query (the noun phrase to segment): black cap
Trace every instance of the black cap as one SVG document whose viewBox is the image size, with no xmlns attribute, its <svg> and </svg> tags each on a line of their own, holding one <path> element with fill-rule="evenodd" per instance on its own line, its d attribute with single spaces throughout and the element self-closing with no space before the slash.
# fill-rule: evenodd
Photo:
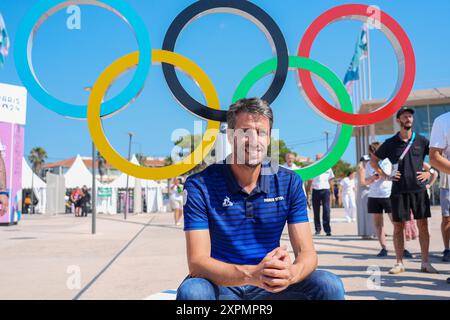
<svg viewBox="0 0 450 320">
<path fill-rule="evenodd" d="M 406 108 L 402 108 L 397 112 L 396 117 L 397 118 L 398 118 L 405 112 L 411 112 L 409 113 L 413 114 L 416 112 L 413 109 L 405 107 Z"/>
</svg>

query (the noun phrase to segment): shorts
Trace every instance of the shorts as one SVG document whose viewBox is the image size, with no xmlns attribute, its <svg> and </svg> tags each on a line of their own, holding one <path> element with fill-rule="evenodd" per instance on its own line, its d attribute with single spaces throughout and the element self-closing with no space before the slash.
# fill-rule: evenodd
<svg viewBox="0 0 450 320">
<path fill-rule="evenodd" d="M 368 213 L 371 214 L 382 214 L 383 212 L 388 214 L 392 213 L 392 207 L 390 198 L 373 198 L 369 197 L 368 200 Z"/>
<path fill-rule="evenodd" d="M 173 210 L 177 209 L 181 209 L 183 206 L 182 200 L 172 200 L 170 201 L 171 207 Z"/>
<path fill-rule="evenodd" d="M 449 193 L 449 189 L 440 188 L 440 200 L 442 216 L 445 217 L 450 217 L 450 204 Z"/>
<path fill-rule="evenodd" d="M 390 199 L 392 207 L 392 220 L 395 222 L 402 222 L 409 221 L 412 212 L 415 220 L 419 220 L 429 218 L 431 217 L 430 202 L 427 191 L 423 190 L 424 191 L 405 193 L 391 195 Z"/>
</svg>

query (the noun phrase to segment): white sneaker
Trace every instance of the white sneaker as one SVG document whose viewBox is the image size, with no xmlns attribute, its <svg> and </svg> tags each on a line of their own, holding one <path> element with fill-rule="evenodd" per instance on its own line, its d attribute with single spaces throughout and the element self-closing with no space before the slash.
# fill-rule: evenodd
<svg viewBox="0 0 450 320">
<path fill-rule="evenodd" d="M 404 265 L 401 263 L 396 263 L 393 268 L 389 271 L 389 274 L 398 274 L 406 271 Z"/>
<path fill-rule="evenodd" d="M 351 223 L 352 219 L 349 217 L 345 217 L 347 221 L 347 223 Z"/>
</svg>

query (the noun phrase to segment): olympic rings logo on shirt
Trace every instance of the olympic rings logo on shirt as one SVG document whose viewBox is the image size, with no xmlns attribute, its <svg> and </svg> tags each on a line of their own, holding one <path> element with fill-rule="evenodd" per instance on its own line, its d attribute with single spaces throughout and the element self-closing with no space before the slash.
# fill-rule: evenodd
<svg viewBox="0 0 450 320">
<path fill-rule="evenodd" d="M 37 3 L 26 15 L 20 24 L 16 35 L 14 55 L 18 74 L 24 85 L 35 99 L 48 109 L 67 117 L 87 120 L 92 139 L 101 154 L 114 167 L 130 175 L 145 179 L 165 179 L 186 173 L 202 161 L 213 147 L 221 122 L 226 122 L 226 110 L 220 110 L 220 102 L 214 86 L 204 71 L 192 61 L 174 52 L 177 39 L 185 27 L 194 20 L 205 15 L 219 12 L 239 15 L 250 20 L 264 32 L 277 57 L 260 64 L 248 73 L 240 83 L 233 97 L 233 102 L 245 97 L 254 83 L 266 75 L 274 73 L 273 80 L 262 98 L 272 104 L 283 89 L 289 68 L 297 68 L 299 87 L 308 104 L 324 118 L 338 124 L 337 134 L 331 148 L 321 160 L 309 166 L 295 171 L 306 181 L 328 170 L 341 158 L 350 142 L 354 126 L 365 126 L 385 120 L 401 108 L 411 92 L 415 77 L 415 58 L 411 42 L 403 29 L 391 16 L 380 10 L 379 15 L 373 15 L 370 5 L 348 4 L 335 7 L 323 13 L 310 25 L 300 42 L 297 56 L 290 56 L 281 30 L 269 14 L 253 3 L 245 0 L 200 0 L 187 7 L 173 20 L 166 33 L 161 50 L 152 49 L 145 24 L 131 6 L 125 0 L 45 0 Z M 87 105 L 75 105 L 59 100 L 48 93 L 39 83 L 33 69 L 31 55 L 34 34 L 49 16 L 72 4 L 85 4 L 98 6 L 110 10 L 128 23 L 136 35 L 139 51 L 127 55 L 115 61 L 100 75 L 92 89 Z M 102 128 L 101 119 L 110 116 L 124 108 L 138 96 L 143 87 L 152 63 L 161 63 L 165 79 L 176 100 L 188 111 L 208 122 L 207 129 L 199 146 L 189 155 L 182 160 L 166 167 L 151 168 L 135 165 L 117 153 L 109 143 Z M 344 19 L 366 21 L 370 19 L 375 20 L 394 48 L 397 57 L 398 69 L 397 83 L 391 98 L 380 108 L 368 114 L 354 114 L 350 97 L 340 79 L 327 67 L 309 58 L 312 45 L 319 32 L 329 24 Z M 109 101 L 103 102 L 104 95 L 111 83 L 125 71 L 137 65 L 133 79 L 121 93 Z M 190 96 L 177 78 L 175 66 L 191 76 L 203 92 L 206 102 L 205 106 Z M 311 73 L 324 80 L 337 98 L 341 110 L 332 106 L 319 94 L 312 80 Z"/>
</svg>

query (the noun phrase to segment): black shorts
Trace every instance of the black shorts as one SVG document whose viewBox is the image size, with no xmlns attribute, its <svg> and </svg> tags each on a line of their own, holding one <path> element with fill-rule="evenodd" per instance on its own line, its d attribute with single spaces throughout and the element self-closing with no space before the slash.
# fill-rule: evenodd
<svg viewBox="0 0 450 320">
<path fill-rule="evenodd" d="M 387 198 L 370 198 L 369 196 L 368 201 L 368 213 L 371 214 L 377 214 L 388 213 L 392 213 L 391 199 Z"/>
<path fill-rule="evenodd" d="M 423 190 L 418 192 L 404 193 L 391 195 L 392 214 L 392 218 L 394 222 L 400 222 L 409 221 L 411 212 L 412 212 L 415 220 L 425 219 L 431 217 L 430 202 L 427 191 Z"/>
</svg>

